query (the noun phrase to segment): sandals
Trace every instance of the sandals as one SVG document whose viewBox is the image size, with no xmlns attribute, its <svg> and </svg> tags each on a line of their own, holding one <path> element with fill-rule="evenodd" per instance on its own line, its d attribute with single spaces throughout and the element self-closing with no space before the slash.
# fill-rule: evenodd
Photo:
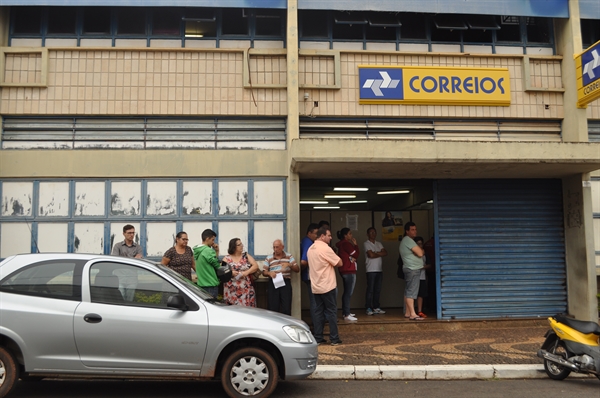
<svg viewBox="0 0 600 398">
<path fill-rule="evenodd" d="M 419 317 L 409 318 L 410 321 L 422 321 L 426 319 L 422 317 L 417 316 Z"/>
<path fill-rule="evenodd" d="M 422 312 L 418 312 L 417 315 L 422 318 L 427 318 L 427 315 L 426 314 Z"/>
</svg>

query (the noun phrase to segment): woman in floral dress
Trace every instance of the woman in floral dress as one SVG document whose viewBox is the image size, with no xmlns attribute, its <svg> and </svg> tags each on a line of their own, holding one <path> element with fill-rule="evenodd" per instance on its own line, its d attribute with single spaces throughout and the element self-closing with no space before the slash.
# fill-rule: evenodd
<svg viewBox="0 0 600 398">
<path fill-rule="evenodd" d="M 258 266 L 252 256 L 244 252 L 242 241 L 238 238 L 230 239 L 228 250 L 229 255 L 225 256 L 223 260 L 229 264 L 232 270 L 232 279 L 228 282 L 224 284 L 224 300 L 231 305 L 239 305 L 252 307 L 256 307 L 256 299 L 254 287 L 251 279 L 253 274 L 258 270 Z"/>
</svg>

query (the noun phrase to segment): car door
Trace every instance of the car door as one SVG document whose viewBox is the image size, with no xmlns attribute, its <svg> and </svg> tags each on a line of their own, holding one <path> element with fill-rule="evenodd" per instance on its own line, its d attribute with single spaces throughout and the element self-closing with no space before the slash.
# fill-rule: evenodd
<svg viewBox="0 0 600 398">
<path fill-rule="evenodd" d="M 116 261 L 99 261 L 88 265 L 84 270 L 84 293 L 89 293 L 75 312 L 74 323 L 75 340 L 83 365 L 94 368 L 125 368 L 131 373 L 154 374 L 179 374 L 183 371 L 199 372 L 205 354 L 208 332 L 207 314 L 203 305 L 198 305 L 186 297 L 187 302 L 193 304 L 187 312 L 167 307 L 166 303 L 169 296 L 183 293 L 156 270 L 136 266 Z"/>
<path fill-rule="evenodd" d="M 82 295 L 81 278 L 85 261 L 69 259 L 46 260 L 24 266 L 4 277 L 0 282 L 0 330 L 18 342 L 23 352 L 26 371 L 70 371 L 83 369 L 73 338 L 73 317 L 77 307 L 80 303 Z"/>
</svg>

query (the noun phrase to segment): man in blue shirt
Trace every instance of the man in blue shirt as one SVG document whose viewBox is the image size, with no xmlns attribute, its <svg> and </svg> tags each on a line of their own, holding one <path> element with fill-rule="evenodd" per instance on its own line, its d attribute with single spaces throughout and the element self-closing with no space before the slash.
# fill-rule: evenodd
<svg viewBox="0 0 600 398">
<path fill-rule="evenodd" d="M 300 263 L 301 267 L 301 277 L 302 281 L 306 284 L 309 298 L 310 306 L 310 310 L 311 320 L 314 326 L 316 303 L 314 296 L 312 292 L 311 284 L 309 274 L 309 267 L 307 255 L 307 251 L 313 243 L 316 238 L 317 231 L 319 227 L 316 223 L 312 223 L 308 226 L 306 235 L 301 242 L 301 259 Z"/>
</svg>

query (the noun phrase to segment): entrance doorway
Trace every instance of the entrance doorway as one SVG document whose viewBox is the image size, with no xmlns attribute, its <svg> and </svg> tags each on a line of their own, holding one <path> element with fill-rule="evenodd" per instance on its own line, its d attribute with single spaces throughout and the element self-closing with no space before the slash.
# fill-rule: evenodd
<svg viewBox="0 0 600 398">
<path fill-rule="evenodd" d="M 329 222 L 333 236 L 332 247 L 339 241 L 335 233 L 343 228 L 349 228 L 356 239 L 361 252 L 357 262 L 358 268 L 355 288 L 351 300 L 352 311 L 365 312 L 365 302 L 366 282 L 364 243 L 367 239 L 367 229 L 374 226 L 377 231 L 377 241 L 382 243 L 388 254 L 383 260 L 383 270 L 384 276 L 380 302 L 382 308 L 403 308 L 404 281 L 397 277 L 399 250 L 399 243 L 403 236 L 405 222 L 412 221 L 417 225 L 418 233 L 426 242 L 434 235 L 434 225 L 433 180 L 339 179 L 334 180 L 318 179 L 305 179 L 300 181 L 300 233 L 303 238 L 309 223 Z M 434 318 L 437 311 L 435 305 L 435 277 L 430 273 L 430 291 L 424 305 L 424 310 Z M 338 308 L 341 308 L 341 301 L 343 286 L 341 278 L 338 273 Z M 309 305 L 307 292 L 302 291 L 302 310 L 308 310 Z"/>
</svg>

